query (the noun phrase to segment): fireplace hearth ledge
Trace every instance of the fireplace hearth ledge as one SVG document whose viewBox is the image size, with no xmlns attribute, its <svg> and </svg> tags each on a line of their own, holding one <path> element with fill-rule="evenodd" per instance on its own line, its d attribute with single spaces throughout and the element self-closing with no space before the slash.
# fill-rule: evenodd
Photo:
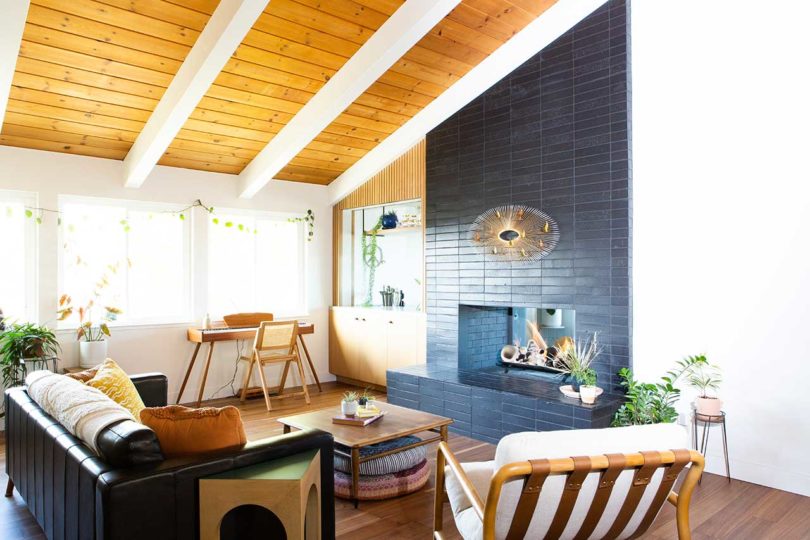
<svg viewBox="0 0 810 540">
<path fill-rule="evenodd" d="M 455 421 L 450 430 L 460 434 L 495 444 L 505 435 L 516 432 L 598 428 L 608 427 L 615 412 L 623 401 L 623 396 L 605 393 L 598 398 L 595 404 L 589 405 L 563 395 L 559 390 L 560 382 L 547 376 L 533 376 L 528 372 L 504 374 L 502 368 L 494 367 L 469 370 L 434 364 L 424 364 L 387 371 L 388 399 L 390 403 L 449 417 Z"/>
</svg>

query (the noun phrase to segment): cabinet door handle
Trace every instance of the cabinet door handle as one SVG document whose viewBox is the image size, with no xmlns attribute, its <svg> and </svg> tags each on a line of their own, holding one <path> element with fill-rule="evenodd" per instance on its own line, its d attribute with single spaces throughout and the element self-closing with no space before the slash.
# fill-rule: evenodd
<svg viewBox="0 0 810 540">
<path fill-rule="evenodd" d="M 357 317 L 354 318 L 355 321 L 359 321 L 359 318 Z"/>
<path fill-rule="evenodd" d="M 389 321 L 389 324 L 394 324 L 394 322 L 393 321 Z"/>
<path fill-rule="evenodd" d="M 363 319 L 361 320 L 365 322 L 367 320 L 365 318 L 361 318 Z"/>
</svg>

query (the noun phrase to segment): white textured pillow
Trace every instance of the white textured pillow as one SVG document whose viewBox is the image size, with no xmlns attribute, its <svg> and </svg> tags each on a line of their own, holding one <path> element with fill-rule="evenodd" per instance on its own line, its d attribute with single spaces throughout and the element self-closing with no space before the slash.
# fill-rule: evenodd
<svg viewBox="0 0 810 540">
<path fill-rule="evenodd" d="M 43 370 L 30 373 L 26 378 L 26 382 L 28 394 L 37 404 L 71 433 L 97 452 L 96 439 L 101 430 L 116 422 L 123 420 L 137 421 L 128 410 L 116 403 L 100 391 L 68 377 Z"/>
</svg>

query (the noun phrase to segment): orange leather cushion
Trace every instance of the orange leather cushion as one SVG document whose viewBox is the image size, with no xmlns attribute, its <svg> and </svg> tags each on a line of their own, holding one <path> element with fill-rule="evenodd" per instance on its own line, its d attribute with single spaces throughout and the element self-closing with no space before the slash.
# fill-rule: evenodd
<svg viewBox="0 0 810 540">
<path fill-rule="evenodd" d="M 243 446 L 247 441 L 240 413 L 236 407 L 228 406 L 222 408 L 208 407 L 196 409 L 175 405 L 170 406 L 146 408 L 141 411 L 140 417 L 141 423 L 153 429 L 157 435 L 163 454 L 167 457 L 187 456 Z"/>
</svg>

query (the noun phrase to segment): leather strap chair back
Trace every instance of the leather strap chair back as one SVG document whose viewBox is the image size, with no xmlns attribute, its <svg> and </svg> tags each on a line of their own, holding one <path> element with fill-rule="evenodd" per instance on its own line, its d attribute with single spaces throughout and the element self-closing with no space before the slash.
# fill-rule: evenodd
<svg viewBox="0 0 810 540">
<path fill-rule="evenodd" d="M 579 456 L 561 459 L 539 459 L 506 464 L 496 471 L 490 482 L 485 504 L 446 444 L 441 442 L 437 462 L 436 538 L 443 538 L 441 534 L 445 464 L 461 483 L 475 513 L 482 522 L 482 539 L 487 540 L 501 539 L 516 540 L 525 538 L 585 540 L 590 538 L 633 539 L 640 537 L 650 527 L 666 500 L 677 507 L 678 536 L 680 540 L 689 539 L 688 506 L 693 492 L 704 466 L 704 457 L 697 452 L 684 449 L 590 456 Z M 502 496 L 505 487 L 521 490 L 516 504 L 506 504 Z M 690 463 L 690 469 L 678 495 L 672 491 L 675 481 Z"/>
</svg>

